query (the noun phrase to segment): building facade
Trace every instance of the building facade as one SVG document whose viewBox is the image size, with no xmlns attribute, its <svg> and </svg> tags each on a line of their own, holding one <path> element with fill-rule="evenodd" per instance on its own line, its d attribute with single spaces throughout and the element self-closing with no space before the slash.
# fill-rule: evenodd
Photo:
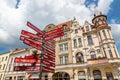
<svg viewBox="0 0 120 80">
<path fill-rule="evenodd" d="M 8 65 L 9 56 L 11 53 L 12 52 L 8 52 L 0 54 L 0 80 L 4 80 L 5 78 L 6 69 Z"/>
<path fill-rule="evenodd" d="M 120 61 L 119 54 L 116 47 L 115 42 L 112 36 L 111 32 L 111 28 L 107 23 L 107 16 L 103 15 L 102 13 L 97 11 L 94 15 L 94 18 L 92 19 L 92 23 L 90 23 L 87 21 L 84 22 L 86 23 L 82 26 L 80 26 L 78 21 L 74 18 L 73 20 L 57 25 L 57 27 L 63 27 L 64 31 L 64 36 L 56 39 L 56 65 L 55 72 L 56 73 L 52 74 L 52 80 L 118 80 L 119 75 L 118 74 L 118 68 L 120 65 Z"/>
<path fill-rule="evenodd" d="M 29 49 L 25 48 L 21 49 L 15 49 L 13 52 L 12 50 L 10 56 L 9 54 L 9 59 L 8 64 L 6 70 L 5 77 L 6 78 L 2 80 L 26 80 L 27 78 L 26 79 L 27 73 L 26 71 L 14 71 L 14 66 L 18 66 L 29 65 L 25 63 L 16 63 L 14 62 L 15 58 L 23 58 L 28 55 L 29 55 Z"/>
<path fill-rule="evenodd" d="M 56 43 L 55 44 L 55 65 L 56 65 L 55 69 L 55 73 L 43 73 L 43 75 L 42 80 L 118 80 L 119 76 L 120 78 L 119 74 L 118 67 L 120 67 L 120 59 L 119 54 L 116 47 L 115 42 L 112 36 L 111 32 L 111 28 L 107 23 L 107 16 L 103 15 L 102 13 L 97 11 L 98 12 L 95 12 L 93 20 L 92 18 L 92 23 L 90 23 L 87 21 L 86 20 L 83 26 L 80 26 L 79 22 L 78 22 L 75 17 L 73 20 L 62 23 L 57 25 L 51 24 L 47 25 L 44 30 L 46 32 L 62 27 L 63 29 L 64 35 L 61 37 L 55 39 Z M 7 57 L 5 60 L 7 62 L 1 62 L 0 65 L 0 69 L 2 69 L 0 72 L 0 77 L 2 74 L 1 80 L 5 80 L 2 78 L 4 74 L 1 72 L 6 72 L 5 76 L 6 80 L 39 80 L 39 71 L 25 71 L 17 72 L 13 70 L 15 65 L 18 66 L 26 65 L 30 65 L 32 64 L 21 63 L 23 64 L 15 63 L 14 64 L 14 59 L 17 57 L 23 57 L 23 58 L 28 55 L 32 55 L 36 50 L 37 54 L 40 54 L 41 52 L 37 50 L 32 48 L 33 49 L 23 49 L 14 51 L 9 54 L 11 55 L 6 54 L 5 57 L 8 55 L 9 56 L 9 60 Z M 1 65 L 4 66 L 4 64 L 7 65 L 6 70 L 1 67 Z M 1 61 L 3 61 L 2 54 L 0 56 Z"/>
</svg>

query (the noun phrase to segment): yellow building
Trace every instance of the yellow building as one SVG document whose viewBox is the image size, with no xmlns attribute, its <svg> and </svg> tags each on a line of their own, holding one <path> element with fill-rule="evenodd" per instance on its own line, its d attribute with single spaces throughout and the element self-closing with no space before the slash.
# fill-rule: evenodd
<svg viewBox="0 0 120 80">
<path fill-rule="evenodd" d="M 85 23 L 83 26 L 80 26 L 78 21 L 74 18 L 73 20 L 63 23 L 53 27 L 49 27 L 51 26 L 49 24 L 45 29 L 49 30 L 48 31 L 59 27 L 63 27 L 64 31 L 64 36 L 56 39 L 56 54 L 55 52 L 56 57 L 56 61 L 55 63 L 56 65 L 54 74 L 49 74 L 49 76 L 48 77 L 52 79 L 50 80 L 118 80 L 119 75 L 118 72 L 118 68 L 120 65 L 120 60 L 118 52 L 116 47 L 115 42 L 111 34 L 111 27 L 107 24 L 106 19 L 107 21 L 107 16 L 103 15 L 102 13 L 97 11 L 96 13 L 95 11 L 94 17 L 92 20 L 92 24 L 87 21 Z"/>
<path fill-rule="evenodd" d="M 11 53 L 12 52 L 8 52 L 0 54 L 0 80 L 5 80 L 5 77 L 6 69 L 8 65 L 9 56 Z"/>
</svg>

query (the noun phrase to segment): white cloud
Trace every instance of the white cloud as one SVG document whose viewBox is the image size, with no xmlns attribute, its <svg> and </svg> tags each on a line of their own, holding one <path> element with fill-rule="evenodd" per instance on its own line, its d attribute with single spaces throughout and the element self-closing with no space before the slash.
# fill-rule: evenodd
<svg viewBox="0 0 120 80">
<path fill-rule="evenodd" d="M 88 7 L 85 6 L 85 2 L 88 0 L 20 0 L 19 8 L 17 9 L 15 8 L 16 2 L 16 0 L 0 0 L 0 33 L 4 33 L 4 35 L 0 35 L 0 40 L 1 38 L 0 44 L 7 44 L 7 40 L 4 39 L 12 39 L 8 42 L 12 42 L 11 43 L 15 41 L 17 43 L 11 44 L 10 45 L 10 46 L 14 46 L 19 43 L 21 42 L 19 40 L 20 32 L 22 29 L 31 30 L 26 26 L 26 22 L 29 21 L 33 23 L 35 25 L 41 29 L 42 29 L 47 25 L 53 23 L 53 24 L 57 24 L 61 23 L 65 21 L 71 20 L 74 16 L 78 19 L 81 25 L 83 25 L 84 21 L 88 20 L 90 22 L 93 17 L 93 12 L 95 8 L 97 8 L 101 11 L 106 14 L 109 12 L 111 3 L 114 1 L 112 0 L 100 0 L 98 1 L 98 5 L 97 7 L 95 3 L 91 3 Z"/>
<path fill-rule="evenodd" d="M 111 31 L 114 38 L 116 42 L 116 43 L 120 43 L 120 34 L 119 36 L 120 32 L 120 24 L 117 24 L 113 23 L 115 24 L 110 24 L 111 28 Z"/>
<path fill-rule="evenodd" d="M 109 12 L 111 3 L 114 1 L 112 0 L 99 0 L 98 3 L 97 9 L 102 11 L 103 12 L 105 13 L 103 14 L 107 14 Z"/>
</svg>

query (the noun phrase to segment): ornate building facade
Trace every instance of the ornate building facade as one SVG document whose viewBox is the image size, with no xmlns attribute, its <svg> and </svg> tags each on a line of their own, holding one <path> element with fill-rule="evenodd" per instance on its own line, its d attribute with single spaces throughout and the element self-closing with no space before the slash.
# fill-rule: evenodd
<svg viewBox="0 0 120 80">
<path fill-rule="evenodd" d="M 86 23 L 82 26 L 80 26 L 78 21 L 74 18 L 73 20 L 63 23 L 60 24 L 55 27 L 59 28 L 57 27 L 63 27 L 64 31 L 64 36 L 56 39 L 56 63 L 55 73 L 51 75 L 50 73 L 49 77 L 53 80 L 118 80 L 119 75 L 118 72 L 118 68 L 120 65 L 120 61 L 119 54 L 116 47 L 115 42 L 112 36 L 111 32 L 111 28 L 107 23 L 107 16 L 103 15 L 101 12 L 97 12 L 94 14 L 94 18 L 92 20 L 92 24 L 87 21 L 84 22 Z M 50 28 L 49 25 L 44 29 Z M 54 29 L 53 27 L 52 29 Z"/>
</svg>

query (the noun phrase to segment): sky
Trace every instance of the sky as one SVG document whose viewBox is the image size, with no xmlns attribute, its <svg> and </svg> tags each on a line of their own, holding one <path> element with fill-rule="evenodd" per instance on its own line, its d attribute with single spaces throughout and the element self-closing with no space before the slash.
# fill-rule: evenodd
<svg viewBox="0 0 120 80">
<path fill-rule="evenodd" d="M 29 21 L 36 26 L 42 30 L 43 30 L 45 26 L 52 23 L 56 25 L 73 19 L 73 17 L 77 17 L 76 18 L 79 22 L 82 27 L 85 21 L 87 21 L 91 23 L 91 21 L 94 15 L 94 12 L 97 10 L 101 11 L 103 14 L 107 16 L 107 22 L 111 27 L 112 28 L 111 31 L 117 47 L 120 54 L 120 15 L 120 9 L 119 4 L 120 6 L 120 0 L 0 0 L 0 53 L 8 52 L 9 50 L 17 48 L 21 48 L 28 47 L 19 40 L 19 38 L 22 29 L 32 32 L 33 32 L 31 29 L 26 26 L 27 21 Z"/>
</svg>

